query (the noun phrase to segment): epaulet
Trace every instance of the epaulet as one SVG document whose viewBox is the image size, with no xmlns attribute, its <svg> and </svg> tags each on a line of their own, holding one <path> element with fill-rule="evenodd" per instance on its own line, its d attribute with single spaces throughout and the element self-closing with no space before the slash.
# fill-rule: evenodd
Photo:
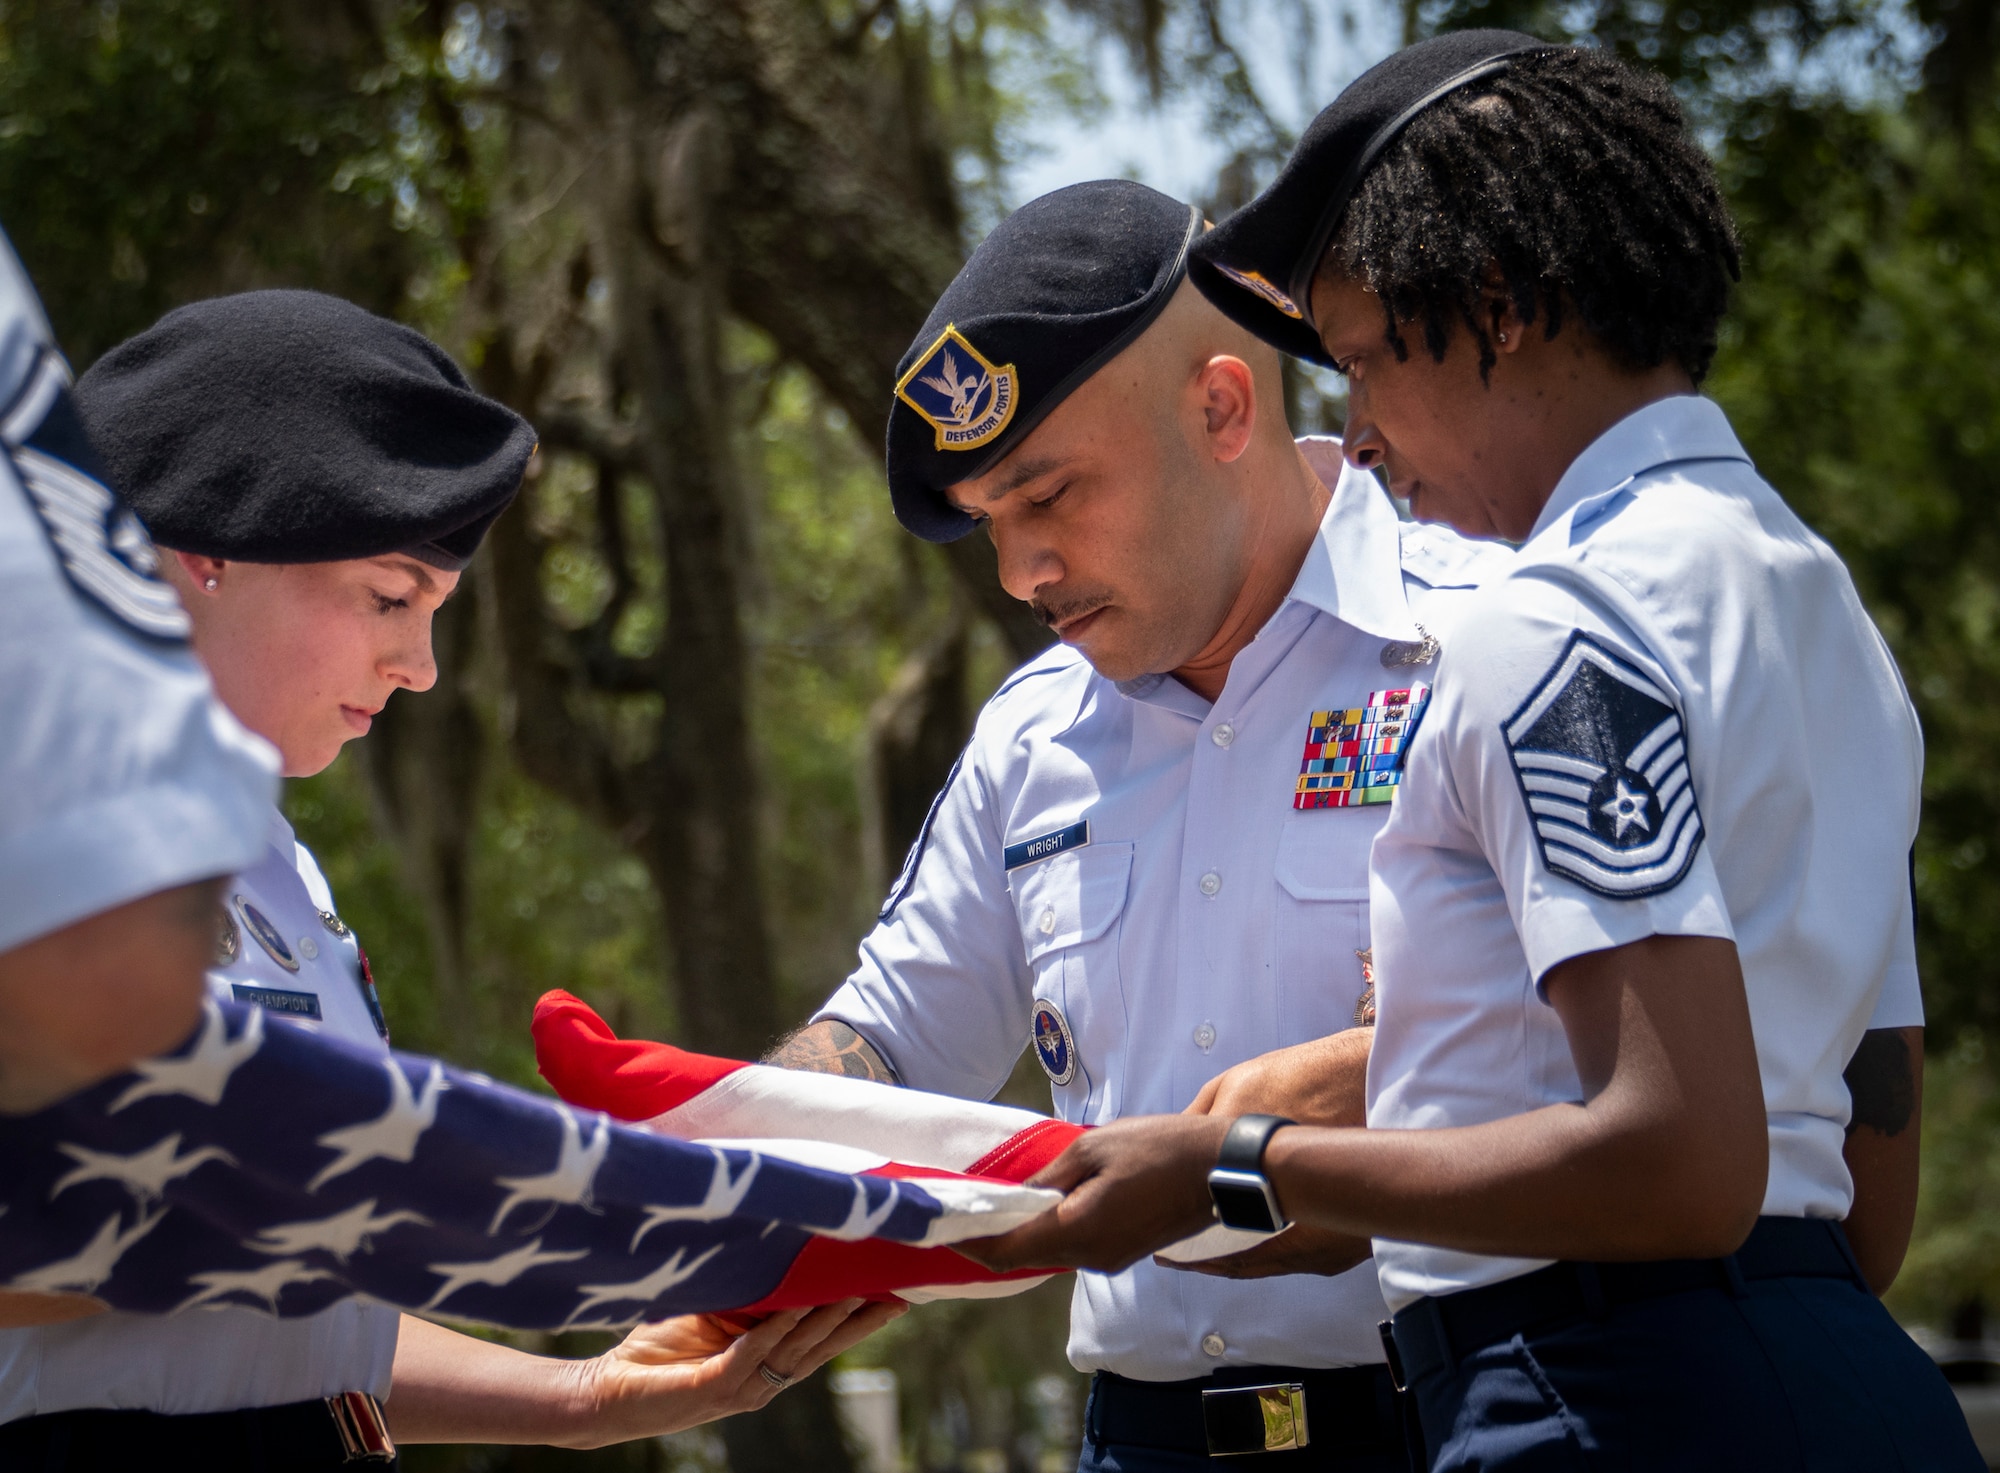
<svg viewBox="0 0 2000 1473">
<path fill-rule="evenodd" d="M 1023 664 L 1005 678 L 989 699 L 988 706 L 992 706 L 1019 686 L 1038 679 L 1064 673 L 1085 662 L 1081 653 L 1072 646 L 1058 642 Z"/>
<path fill-rule="evenodd" d="M 1508 544 L 1494 540 L 1470 538 L 1435 524 L 1406 523 L 1400 528 L 1403 572 L 1431 587 L 1476 587 L 1500 575 L 1511 564 L 1516 551 Z"/>
</svg>

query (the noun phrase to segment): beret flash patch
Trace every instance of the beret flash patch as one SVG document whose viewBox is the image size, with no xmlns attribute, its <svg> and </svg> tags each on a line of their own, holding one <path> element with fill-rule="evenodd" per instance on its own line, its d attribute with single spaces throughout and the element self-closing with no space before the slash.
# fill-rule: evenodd
<svg viewBox="0 0 2000 1473">
<path fill-rule="evenodd" d="M 1256 271 L 1242 271 L 1225 264 L 1217 263 L 1216 270 L 1233 282 L 1263 299 L 1288 317 L 1299 319 L 1303 315 L 1292 298 Z"/>
<path fill-rule="evenodd" d="M 988 442 L 1003 431 L 1013 415 L 1018 397 L 1017 375 L 1013 364 L 1000 367 L 990 363 L 954 326 L 950 325 L 896 385 L 896 395 L 934 428 L 937 450 L 972 450 Z"/>
<path fill-rule="evenodd" d="M 1579 630 L 1527 700 L 1502 728 L 1546 868 L 1599 894 L 1618 899 L 1640 898 L 1670 890 L 1685 876 L 1703 839 L 1703 827 L 1690 777 L 1683 720 L 1671 697 L 1645 674 Z"/>
</svg>

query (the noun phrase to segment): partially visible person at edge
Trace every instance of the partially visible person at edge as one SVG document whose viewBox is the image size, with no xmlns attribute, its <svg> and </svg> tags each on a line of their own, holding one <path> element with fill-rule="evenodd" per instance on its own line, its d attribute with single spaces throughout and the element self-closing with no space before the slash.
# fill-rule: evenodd
<svg viewBox="0 0 2000 1473">
<path fill-rule="evenodd" d="M 887 439 L 890 489 L 903 526 L 936 542 L 983 530 L 996 546 L 1000 581 L 1057 632 L 1062 643 L 1011 676 L 985 708 L 846 983 L 773 1060 L 988 1099 L 1031 1040 L 1062 1119 L 1096 1125 L 1146 1111 L 1213 1108 L 1229 1067 L 1290 1044 L 1312 1060 L 1286 1110 L 1329 1123 L 1359 1123 L 1370 1027 L 1366 858 L 1401 780 L 1402 738 L 1421 715 L 1439 640 L 1449 649 L 1471 586 L 1509 553 L 1405 523 L 1374 478 L 1343 466 L 1337 439 L 1291 436 L 1276 353 L 1220 313 L 1185 278 L 1186 253 L 1204 229 L 1199 211 L 1136 183 L 1100 180 L 1039 197 L 996 226 L 940 300 L 902 362 Z M 1405 1468 L 1405 1435 L 1375 1326 L 1385 1315 L 1364 1239 L 1298 1232 L 1281 1245 L 1285 1267 L 1324 1275 L 1281 1283 L 1229 1282 L 1245 1265 L 1226 1259 L 1198 1279 L 1149 1263 L 1075 1284 L 1069 1357 L 1093 1376 L 1081 1467 L 1134 1473 L 1194 1469 L 1218 1451 L 1352 1473 Z"/>
<path fill-rule="evenodd" d="M 132 511 L 94 480 L 95 461 L 68 399 L 69 376 L 32 288 L 5 238 L 0 238 L 0 701 L 0 1113 L 32 1112 L 184 1039 L 198 1017 L 221 877 L 253 860 L 274 784 L 270 751 L 214 703 L 208 678 L 187 644 L 188 619 L 171 590 L 154 576 L 156 557 Z"/>
<path fill-rule="evenodd" d="M 1288 1125 L 1281 1114 L 1119 1122 L 1080 1140 L 1039 1179 L 1070 1191 L 1059 1209 L 972 1252 L 991 1264 L 1119 1268 L 1223 1210 L 1372 1236 L 1402 1373 L 1416 1394 L 1433 1469 L 1975 1470 L 1984 1467 L 1943 1377 L 1874 1298 L 1901 1263 L 1915 1195 L 1921 1021 L 1908 860 L 1919 815 L 1920 731 L 1894 663 L 1839 560 L 1757 475 L 1719 408 L 1699 396 L 1739 253 L 1716 179 L 1665 82 L 1604 54 L 1491 31 L 1445 35 L 1399 53 L 1362 77 L 1316 120 L 1271 188 L 1196 246 L 1195 279 L 1223 310 L 1271 342 L 1347 375 L 1349 463 L 1382 474 L 1422 518 L 1523 542 L 1513 567 L 1474 596 L 1445 652 L 1400 798 L 1373 850 L 1370 887 L 1379 994 L 1365 1130 Z M 1292 1066 L 1283 1056 L 1243 1066 L 1238 1110 Z"/>
<path fill-rule="evenodd" d="M 490 524 L 514 497 L 534 442 L 527 423 L 472 391 L 449 356 L 415 332 L 319 293 L 266 291 L 192 304 L 105 356 L 75 388 L 83 425 L 166 554 L 161 566 L 191 616 L 193 643 L 233 715 L 276 748 L 288 778 L 321 772 L 398 690 L 425 691 L 436 681 L 430 626 Z M 743 1336 L 705 1315 L 641 1325 L 605 1355 L 577 1362 L 531 1356 L 365 1300 L 349 1299 L 311 1318 L 283 1320 L 234 1306 L 163 1318 L 115 1313 L 0 1332 L 0 1462 L 75 1469 L 182 1461 L 217 1470 L 335 1466 L 347 1456 L 328 1400 L 353 1392 L 376 1398 L 395 1442 L 600 1444 L 667 1432 L 755 1407 L 901 1311 L 856 1301 L 773 1316 Z M 387 1053 L 386 1031 L 365 960 L 314 859 L 267 800 L 260 849 L 224 886 L 221 940 L 207 911 L 212 991 Z"/>
</svg>

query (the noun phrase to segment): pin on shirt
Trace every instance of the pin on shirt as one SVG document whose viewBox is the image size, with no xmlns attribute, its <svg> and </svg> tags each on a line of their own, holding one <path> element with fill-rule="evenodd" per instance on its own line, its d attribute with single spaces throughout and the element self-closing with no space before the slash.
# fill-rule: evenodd
<svg viewBox="0 0 2000 1473">
<path fill-rule="evenodd" d="M 1380 651 L 1380 661 L 1384 668 L 1427 665 L 1435 661 L 1440 653 L 1440 642 L 1420 623 L 1416 623 L 1420 638 L 1416 642 L 1399 640 L 1387 642 Z"/>
<path fill-rule="evenodd" d="M 1052 1084 L 1059 1087 L 1067 1085 L 1075 1078 L 1077 1060 L 1073 1036 L 1065 1017 L 1053 1002 L 1044 1000 L 1036 1002 L 1031 1015 L 1031 1035 L 1037 1058 Z"/>
<path fill-rule="evenodd" d="M 237 960 L 241 952 L 240 931 L 225 907 L 220 914 L 212 965 L 219 967 L 228 966 Z"/>
<path fill-rule="evenodd" d="M 233 904 L 244 929 L 256 940 L 264 951 L 284 970 L 294 973 L 300 970 L 300 963 L 278 928 L 253 904 L 244 895 L 238 894 L 233 897 Z"/>
</svg>

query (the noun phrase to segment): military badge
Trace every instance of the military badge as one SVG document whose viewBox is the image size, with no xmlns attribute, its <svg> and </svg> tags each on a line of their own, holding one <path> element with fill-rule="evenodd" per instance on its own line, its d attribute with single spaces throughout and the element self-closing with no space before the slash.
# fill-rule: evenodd
<svg viewBox="0 0 2000 1473">
<path fill-rule="evenodd" d="M 1669 693 L 1634 666 L 1579 630 L 1535 690 L 1502 728 L 1547 870 L 1611 898 L 1639 898 L 1672 889 L 1685 876 L 1702 841 L 1703 828 L 1690 778 L 1682 716 Z"/>
<path fill-rule="evenodd" d="M 219 967 L 228 966 L 236 961 L 240 953 L 240 934 L 235 922 L 225 909 L 220 914 L 212 965 Z"/>
<path fill-rule="evenodd" d="M 352 935 L 351 930 L 336 913 L 318 909 L 317 913 L 324 928 L 336 936 L 344 939 Z"/>
<path fill-rule="evenodd" d="M 1257 272 L 1244 272 L 1220 263 L 1215 263 L 1216 269 L 1235 283 L 1259 297 L 1289 317 L 1302 320 L 1302 314 L 1292 298 Z"/>
<path fill-rule="evenodd" d="M 1363 706 L 1312 712 L 1292 806 L 1299 810 L 1370 805 L 1391 802 L 1401 781 L 1406 748 L 1431 695 L 1428 687 L 1418 683 L 1407 688 L 1369 692 Z"/>
<path fill-rule="evenodd" d="M 1366 949 L 1356 950 L 1355 955 L 1359 962 L 1364 986 L 1352 1014 L 1354 1025 L 1358 1027 L 1373 1027 L 1376 1022 L 1376 987 L 1372 947 Z"/>
<path fill-rule="evenodd" d="M 1059 1009 L 1050 1001 L 1037 1001 L 1031 1015 L 1031 1037 L 1038 1061 L 1054 1086 L 1068 1085 L 1075 1076 L 1077 1063 L 1074 1041 L 1068 1023 Z"/>
<path fill-rule="evenodd" d="M 937 450 L 971 450 L 987 443 L 1003 431 L 1011 419 L 1019 397 L 1017 375 L 1013 365 L 997 366 L 988 361 L 953 325 L 948 328 L 896 385 L 895 394 L 934 428 Z"/>
<path fill-rule="evenodd" d="M 233 897 L 233 903 L 243 928 L 282 969 L 296 973 L 300 968 L 300 964 L 281 932 L 260 910 L 240 894 Z"/>
<path fill-rule="evenodd" d="M 1418 623 L 1417 628 L 1420 637 L 1418 641 L 1390 641 L 1383 646 L 1379 658 L 1384 668 L 1430 664 L 1437 659 L 1441 647 L 1435 636 Z"/>
</svg>

